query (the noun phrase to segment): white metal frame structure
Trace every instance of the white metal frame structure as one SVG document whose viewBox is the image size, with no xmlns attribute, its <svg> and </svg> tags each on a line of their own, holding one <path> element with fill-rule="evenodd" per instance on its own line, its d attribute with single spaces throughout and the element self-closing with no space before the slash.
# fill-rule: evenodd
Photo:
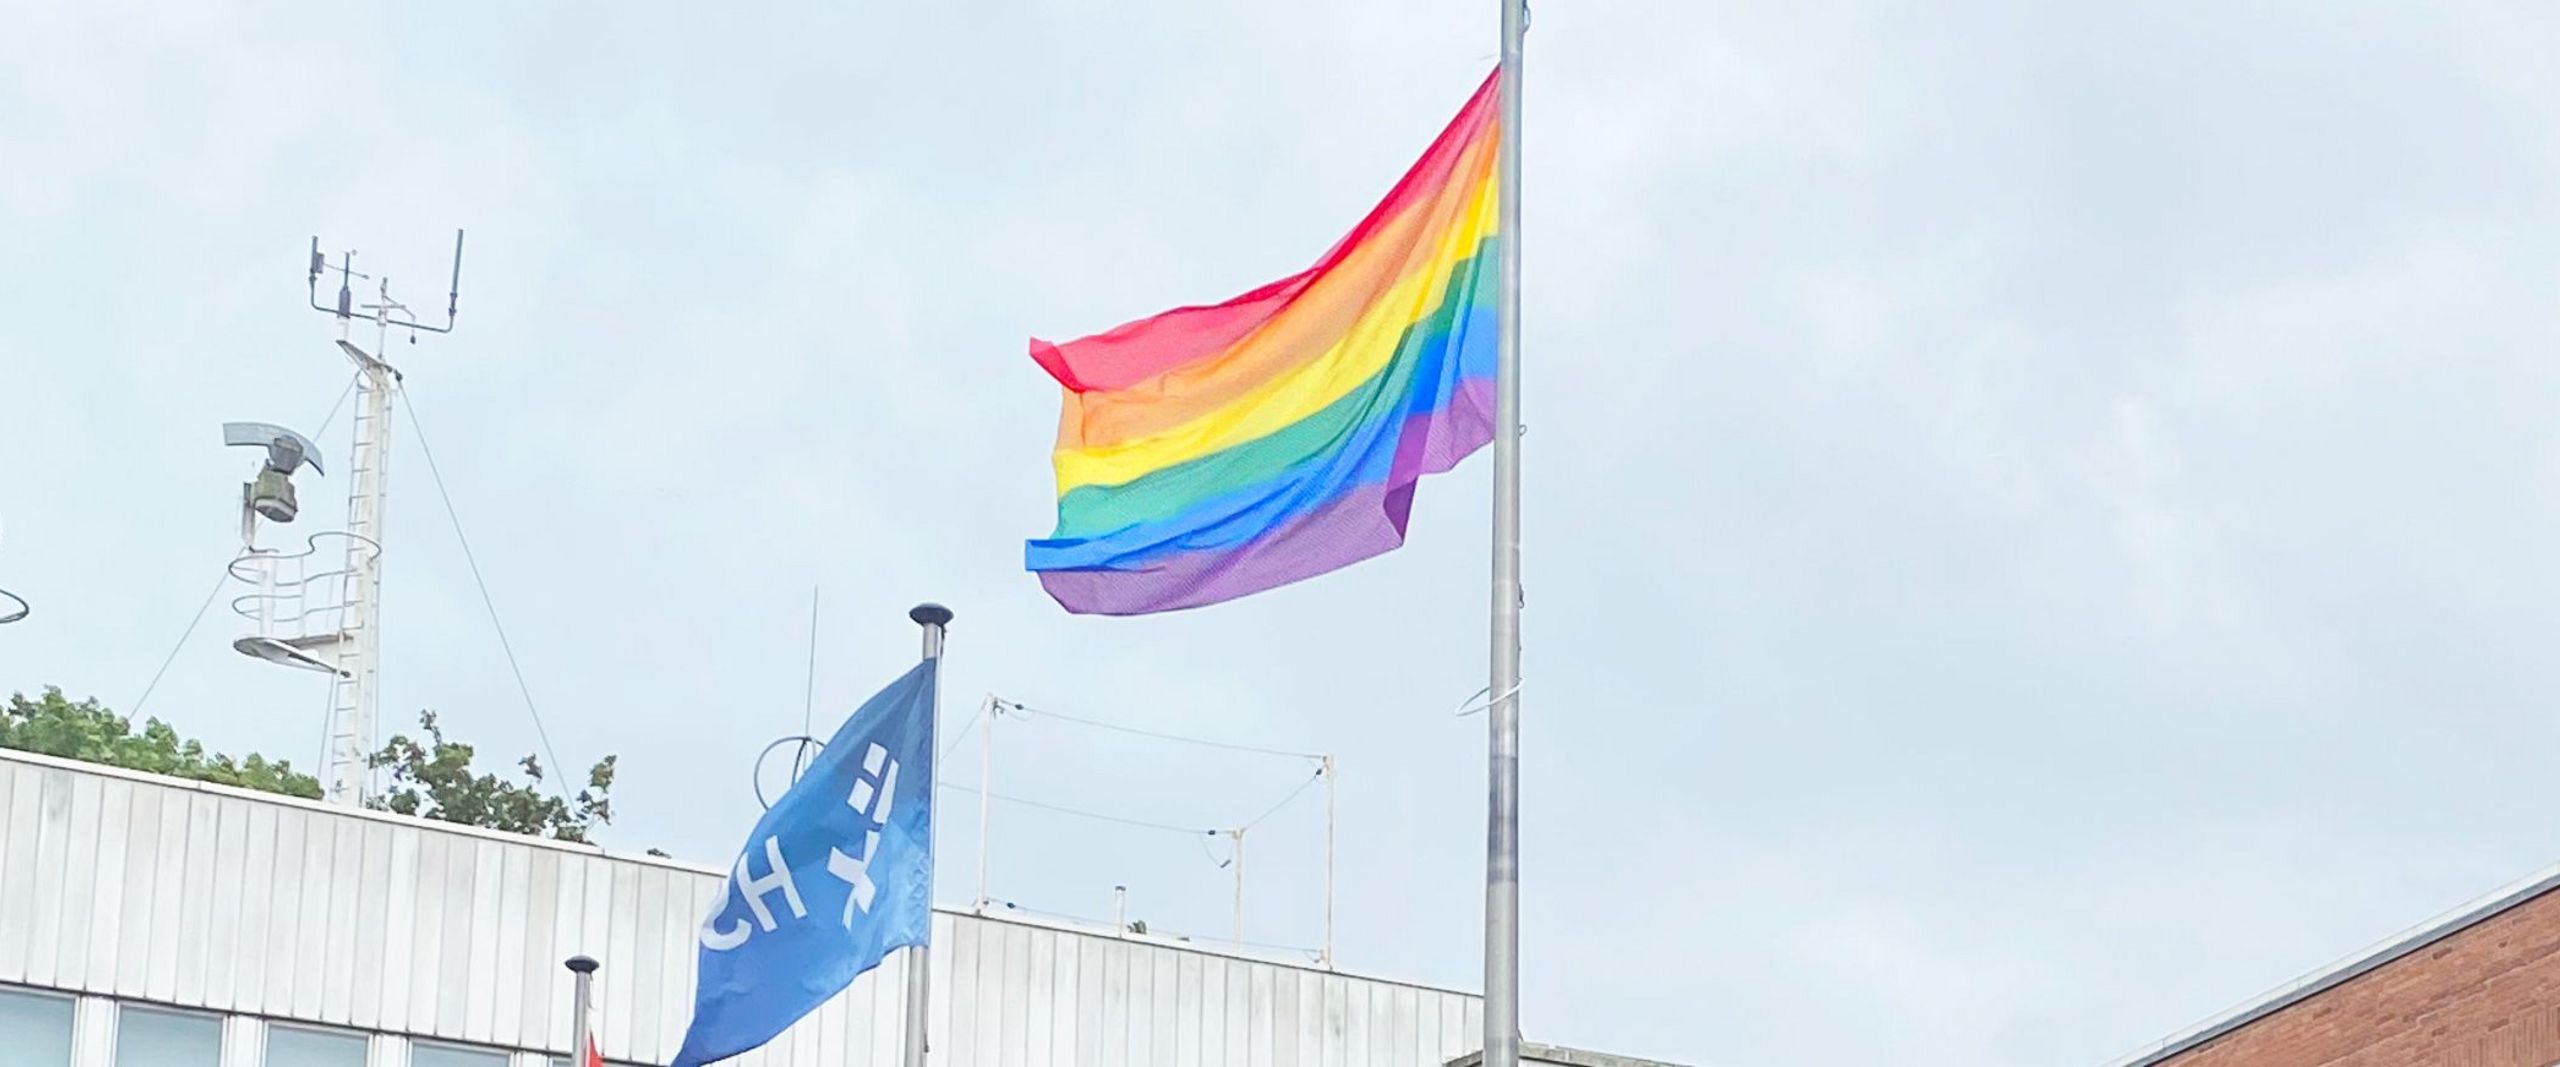
<svg viewBox="0 0 2560 1067">
<path fill-rule="evenodd" d="M 257 622 L 257 631 L 234 642 L 238 651 L 284 665 L 330 673 L 324 781 L 325 798 L 332 804 L 360 808 L 369 796 L 377 717 L 381 638 L 381 568 L 394 400 L 404 376 L 384 359 L 392 331 L 449 333 L 455 320 L 463 235 L 457 231 L 447 323 L 441 328 L 417 322 L 408 307 L 391 297 L 388 280 L 355 273 L 350 252 L 335 269 L 343 276 L 335 308 L 318 303 L 317 280 L 330 269 L 314 238 L 311 260 L 312 308 L 333 314 L 337 347 L 355 366 L 356 409 L 348 468 L 350 481 L 344 529 L 307 538 L 306 551 L 290 554 L 258 547 L 256 509 L 243 499 L 243 552 L 231 564 L 230 573 L 258 590 L 233 600 L 234 612 Z M 316 573 L 309 568 L 327 539 L 340 541 L 341 566 Z M 376 301 L 356 305 L 349 287 L 357 277 L 377 282 Z M 350 335 L 359 320 L 375 325 L 375 349 L 368 353 Z"/>
<path fill-rule="evenodd" d="M 330 700 L 327 798 L 334 804 L 361 806 L 368 792 L 369 760 L 375 741 L 380 645 L 380 587 L 383 520 L 391 445 L 393 391 L 400 386 L 400 374 L 389 364 L 359 348 L 345 337 L 350 320 L 341 318 L 338 346 L 357 366 L 358 403 L 349 468 L 353 484 L 348 497 L 345 606 L 335 646 L 335 669 Z M 392 305 L 387 289 L 375 309 L 378 323 L 383 323 Z M 387 323 L 376 348 L 387 348 Z"/>
<path fill-rule="evenodd" d="M 381 556 L 394 392 L 401 384 L 399 371 L 346 339 L 348 320 L 341 320 L 337 345 L 357 366 L 354 388 L 357 394 L 344 529 L 307 536 L 303 551 L 288 553 L 258 545 L 258 515 L 244 498 L 241 554 L 230 563 L 230 574 L 255 589 L 232 600 L 233 612 L 256 623 L 256 631 L 233 642 L 238 651 L 284 665 L 331 674 L 324 796 L 333 804 L 361 806 L 369 793 L 369 756 L 374 746 L 380 646 Z M 328 550 L 338 553 L 335 568 L 315 570 Z"/>
</svg>

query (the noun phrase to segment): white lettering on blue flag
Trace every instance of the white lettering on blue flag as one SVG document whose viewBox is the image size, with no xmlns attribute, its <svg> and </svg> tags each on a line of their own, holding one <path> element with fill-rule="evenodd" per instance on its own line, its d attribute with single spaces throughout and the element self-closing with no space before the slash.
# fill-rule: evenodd
<svg viewBox="0 0 2560 1067">
<path fill-rule="evenodd" d="M 740 1054 L 763 1044 L 873 968 L 895 949 L 925 944 L 930 928 L 930 843 L 932 666 L 925 662 L 880 692 L 848 718 L 799 780 L 759 820 L 733 864 L 718 899 L 700 927 L 696 1012 L 673 1067 L 693 1067 Z"/>
</svg>

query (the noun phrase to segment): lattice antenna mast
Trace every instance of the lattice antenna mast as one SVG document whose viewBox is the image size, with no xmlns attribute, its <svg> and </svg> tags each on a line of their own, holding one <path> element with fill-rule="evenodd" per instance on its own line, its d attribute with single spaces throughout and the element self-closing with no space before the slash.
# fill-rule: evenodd
<svg viewBox="0 0 2560 1067">
<path fill-rule="evenodd" d="M 311 550 L 290 556 L 256 546 L 257 518 L 291 522 L 290 483 L 284 481 L 285 508 L 259 507 L 257 485 L 273 479 L 274 460 L 246 495 L 243 521 L 244 551 L 231 570 L 261 590 L 234 602 L 235 610 L 258 621 L 261 632 L 234 643 L 239 650 L 277 663 L 327 672 L 332 675 L 324 778 L 325 798 L 336 805 L 363 806 L 370 789 L 369 757 L 375 746 L 381 623 L 380 577 L 394 396 L 404 377 L 388 360 L 391 330 L 403 330 L 413 345 L 419 333 L 448 334 L 455 328 L 464 233 L 457 229 L 444 325 L 422 322 L 392 294 L 390 280 L 354 270 L 355 250 L 344 251 L 332 265 L 314 236 L 308 266 L 309 307 L 335 319 L 337 348 L 354 364 L 357 399 L 348 469 L 351 478 L 345 528 L 336 535 L 344 544 L 343 567 L 312 573 L 306 569 L 326 534 L 310 538 Z M 334 271 L 341 281 L 332 306 L 317 299 L 321 278 Z M 373 325 L 376 345 L 370 352 L 352 340 L 359 322 Z M 366 280 L 377 295 L 371 302 L 358 302 L 353 283 Z M 249 432 L 234 435 L 233 444 L 270 443 Z M 316 459 L 316 445 L 276 442 L 289 454 L 306 447 Z M 288 454 L 282 475 L 289 479 L 294 456 Z"/>
</svg>

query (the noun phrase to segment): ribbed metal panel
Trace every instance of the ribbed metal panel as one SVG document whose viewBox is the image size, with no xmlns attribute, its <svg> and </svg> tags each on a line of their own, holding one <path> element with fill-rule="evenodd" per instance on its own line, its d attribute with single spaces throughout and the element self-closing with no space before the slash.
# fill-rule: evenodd
<svg viewBox="0 0 2560 1067">
<path fill-rule="evenodd" d="M 654 860 L 608 857 L 592 850 L 0 752 L 0 982 L 515 1050 L 558 1051 L 568 1048 L 572 986 L 559 961 L 582 952 L 605 962 L 598 984 L 603 1047 L 612 1060 L 661 1064 L 672 1055 L 690 1015 L 696 926 L 723 888 L 718 873 Z M 932 1061 L 944 1067 L 1433 1067 L 1475 1047 L 1481 1017 L 1475 997 L 1068 929 L 948 913 L 936 914 Z M 744 1067 L 894 1067 L 900 1043 L 903 958 L 895 957 L 771 1044 L 734 1062 Z"/>
</svg>

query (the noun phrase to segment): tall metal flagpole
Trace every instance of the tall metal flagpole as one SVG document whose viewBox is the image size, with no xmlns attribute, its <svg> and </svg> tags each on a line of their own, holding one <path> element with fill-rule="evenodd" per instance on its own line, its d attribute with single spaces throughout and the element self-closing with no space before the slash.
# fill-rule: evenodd
<svg viewBox="0 0 2560 1067">
<path fill-rule="evenodd" d="M 929 943 L 909 949 L 902 1062 L 905 1067 L 926 1067 L 929 984 Z M 938 761 L 940 749 L 938 739 L 941 698 L 941 663 L 946 626 L 954 617 L 951 611 L 940 604 L 924 603 L 911 609 L 910 618 L 922 628 L 922 656 L 933 664 L 934 692 L 926 750 Z M 939 767 L 932 774 L 932 781 L 939 783 Z M 929 867 L 927 901 L 931 898 Z M 929 928 L 933 920 L 929 908 L 927 918 Z M 938 838 L 938 819 L 932 821 Z"/>
<path fill-rule="evenodd" d="M 565 961 L 565 965 L 574 975 L 571 1067 L 587 1067 L 589 1049 L 597 1041 L 591 1029 L 592 978 L 599 965 L 597 961 L 584 955 L 576 955 Z"/>
<path fill-rule="evenodd" d="M 1523 44 L 1527 15 L 1526 0 L 1502 0 L 1500 104 L 1498 350 L 1496 427 L 1492 444 L 1494 461 L 1489 704 L 1489 774 L 1483 1067 L 1517 1067 L 1521 1047 L 1518 1020 L 1519 966 L 1519 694 L 1521 674 L 1520 504 L 1521 346 L 1521 173 Z"/>
</svg>

